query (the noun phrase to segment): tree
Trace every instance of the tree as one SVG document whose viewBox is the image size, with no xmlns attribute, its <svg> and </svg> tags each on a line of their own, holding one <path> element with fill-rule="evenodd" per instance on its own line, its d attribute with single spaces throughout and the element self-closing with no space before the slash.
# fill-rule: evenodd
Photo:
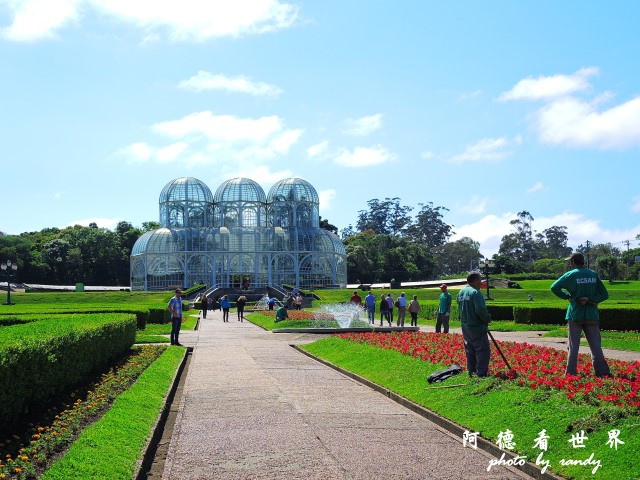
<svg viewBox="0 0 640 480">
<path fill-rule="evenodd" d="M 326 230 L 331 232 L 337 235 L 338 233 L 338 228 L 334 225 L 330 224 L 328 220 L 324 219 L 320 216 L 319 219 L 319 227 Z"/>
<path fill-rule="evenodd" d="M 436 267 L 435 276 L 441 276 L 459 274 L 470 271 L 482 256 L 479 250 L 480 244 L 469 237 L 464 237 L 453 242 L 446 243 L 436 250 L 434 257 Z"/>
<path fill-rule="evenodd" d="M 549 258 L 556 259 L 568 257 L 572 252 L 572 248 L 567 246 L 568 238 L 567 227 L 563 226 L 553 226 L 546 229 L 540 234 L 536 234 L 536 249 L 538 258 Z"/>
<path fill-rule="evenodd" d="M 514 233 L 503 236 L 499 250 L 499 255 L 510 256 L 521 262 L 533 262 L 536 258 L 536 246 L 533 237 L 532 223 L 534 219 L 528 211 L 522 211 L 517 214 L 517 218 L 509 222 L 516 230 Z"/>
<path fill-rule="evenodd" d="M 367 230 L 371 230 L 378 234 L 401 235 L 407 226 L 411 224 L 411 219 L 408 214 L 413 207 L 401 206 L 399 197 L 394 197 L 393 199 L 387 198 L 383 201 L 377 199 L 373 199 L 368 201 L 369 210 L 362 210 L 357 213 L 359 214 L 356 228 L 361 232 Z"/>
<path fill-rule="evenodd" d="M 450 210 L 442 206 L 434 207 L 432 201 L 427 204 L 420 204 L 421 210 L 417 213 L 415 222 L 408 226 L 406 230 L 407 235 L 415 241 L 422 243 L 431 248 L 444 245 L 454 233 L 451 226 L 442 221 L 443 213 Z"/>
<path fill-rule="evenodd" d="M 617 258 L 612 255 L 604 255 L 597 258 L 596 267 L 602 277 L 608 279 L 612 284 L 614 280 L 619 279 L 619 273 L 620 271 Z"/>
<path fill-rule="evenodd" d="M 142 231 L 145 232 L 156 230 L 160 228 L 160 226 L 159 222 L 155 221 L 147 221 L 142 223 Z"/>
<path fill-rule="evenodd" d="M 355 231 L 353 227 L 350 223 L 349 225 L 341 230 L 340 235 L 342 240 L 344 241 L 350 237 L 351 237 L 357 234 L 356 229 Z"/>
</svg>

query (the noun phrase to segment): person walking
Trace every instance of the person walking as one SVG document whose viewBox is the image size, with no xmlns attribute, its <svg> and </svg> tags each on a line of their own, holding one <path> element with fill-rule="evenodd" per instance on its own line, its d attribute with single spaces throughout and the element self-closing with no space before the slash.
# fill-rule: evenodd
<svg viewBox="0 0 640 480">
<path fill-rule="evenodd" d="M 388 323 L 390 327 L 391 325 L 391 321 L 389 315 L 389 305 L 386 298 L 384 294 L 381 295 L 380 306 L 380 316 L 381 314 L 380 322 L 380 326 L 382 326 L 385 319 Z"/>
<path fill-rule="evenodd" d="M 411 301 L 407 310 L 410 313 L 411 317 L 411 326 L 418 326 L 418 314 L 421 308 L 419 303 L 417 299 L 417 295 L 414 295 L 412 301 Z"/>
<path fill-rule="evenodd" d="M 208 303 L 209 301 L 207 295 L 203 295 L 201 299 L 201 304 L 202 318 L 205 319 L 206 319 L 208 307 Z"/>
<path fill-rule="evenodd" d="M 367 313 L 368 319 L 368 323 L 375 324 L 375 310 L 376 298 L 370 290 L 365 298 L 365 306 Z"/>
<path fill-rule="evenodd" d="M 220 308 L 222 309 L 223 315 L 223 322 L 229 322 L 229 312 L 231 305 L 231 303 L 227 295 L 225 295 L 220 298 Z"/>
<path fill-rule="evenodd" d="M 394 320 L 394 300 L 391 293 L 388 293 L 386 298 L 388 305 L 388 313 L 391 324 Z"/>
<path fill-rule="evenodd" d="M 448 287 L 445 283 L 440 285 L 441 293 L 439 299 L 439 303 L 437 313 L 437 317 L 435 329 L 435 333 L 440 333 L 442 328 L 444 333 L 449 333 L 449 325 L 450 315 L 452 300 L 452 296 L 447 292 Z"/>
<path fill-rule="evenodd" d="M 485 301 L 480 290 L 482 283 L 481 273 L 471 272 L 467 277 L 467 285 L 458 293 L 457 298 L 462 326 L 463 338 L 469 376 L 487 377 L 488 373 L 488 367 L 490 359 L 490 346 L 488 334 L 488 327 L 491 317 L 486 307 Z"/>
<path fill-rule="evenodd" d="M 244 311 L 247 301 L 247 300 L 246 296 L 242 295 L 243 296 L 238 297 L 236 304 L 237 310 L 238 321 L 243 322 Z"/>
<path fill-rule="evenodd" d="M 182 291 L 179 289 L 175 289 L 175 296 L 170 299 L 167 308 L 171 315 L 172 326 L 170 336 L 170 341 L 171 345 L 182 346 L 179 342 L 179 336 L 182 320 L 183 313 L 182 304 Z"/>
<path fill-rule="evenodd" d="M 591 351 L 596 377 L 605 377 L 611 375 L 609 367 L 602 351 L 598 304 L 608 299 L 608 291 L 595 271 L 589 269 L 584 266 L 584 257 L 582 253 L 576 252 L 568 258 L 571 269 L 555 281 L 551 286 L 551 291 L 558 297 L 570 301 L 564 318 L 568 323 L 568 347 L 569 351 L 566 369 L 566 375 L 577 375 L 577 368 L 580 339 L 583 330 Z"/>
<path fill-rule="evenodd" d="M 408 301 L 406 297 L 405 292 L 402 292 L 396 301 L 398 309 L 397 326 L 404 326 L 405 317 L 408 305 Z"/>
<path fill-rule="evenodd" d="M 275 298 L 273 297 L 269 297 L 267 302 L 268 306 L 268 310 L 273 310 L 275 305 Z"/>
</svg>

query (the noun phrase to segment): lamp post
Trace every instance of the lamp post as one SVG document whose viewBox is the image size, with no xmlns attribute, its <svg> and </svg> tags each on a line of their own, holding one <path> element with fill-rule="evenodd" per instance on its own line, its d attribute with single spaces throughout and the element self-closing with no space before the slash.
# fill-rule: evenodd
<svg viewBox="0 0 640 480">
<path fill-rule="evenodd" d="M 480 261 L 479 266 L 483 271 L 485 275 L 486 279 L 486 300 L 492 300 L 489 290 L 490 288 L 489 280 L 490 276 L 490 270 L 495 266 L 494 262 L 488 259 L 483 259 L 485 260 Z"/>
<path fill-rule="evenodd" d="M 17 271 L 18 267 L 16 263 L 12 263 L 9 259 L 5 262 L 0 264 L 1 269 L 3 274 L 7 281 L 7 301 L 3 305 L 14 305 L 11 301 L 10 294 L 11 292 L 10 281 L 15 275 Z"/>
</svg>

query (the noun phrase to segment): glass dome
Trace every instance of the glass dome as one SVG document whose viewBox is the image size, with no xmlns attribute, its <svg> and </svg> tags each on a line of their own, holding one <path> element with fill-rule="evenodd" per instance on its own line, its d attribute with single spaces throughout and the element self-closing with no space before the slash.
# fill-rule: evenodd
<svg viewBox="0 0 640 480">
<path fill-rule="evenodd" d="M 300 178 L 287 178 L 279 181 L 272 186 L 267 197 L 267 202 L 271 203 L 276 202 L 307 202 L 319 205 L 319 197 L 314 187 L 308 182 Z"/>
<path fill-rule="evenodd" d="M 213 196 L 208 186 L 198 179 L 191 177 L 181 177 L 170 182 L 164 187 L 160 195 L 159 205 L 160 211 L 160 226 L 170 228 L 195 227 L 210 227 L 213 222 Z"/>
<path fill-rule="evenodd" d="M 176 202 L 202 202 L 213 203 L 213 196 L 211 191 L 205 183 L 193 177 L 181 177 L 170 182 L 164 187 L 160 194 L 159 203 Z"/>
<path fill-rule="evenodd" d="M 166 228 L 160 228 L 160 229 L 144 233 L 135 243 L 132 250 L 132 256 L 150 253 L 175 253 L 181 250 L 180 246 L 182 242 L 177 234 L 171 230 Z"/>
<path fill-rule="evenodd" d="M 214 198 L 214 203 L 225 202 L 266 202 L 266 197 L 264 191 L 258 183 L 250 179 L 239 177 L 228 180 L 221 184 L 216 191 Z"/>
</svg>

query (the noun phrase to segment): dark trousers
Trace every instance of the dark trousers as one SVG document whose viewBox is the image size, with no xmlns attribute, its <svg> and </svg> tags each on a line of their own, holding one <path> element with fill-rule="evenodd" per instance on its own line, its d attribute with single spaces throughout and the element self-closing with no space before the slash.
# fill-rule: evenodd
<svg viewBox="0 0 640 480">
<path fill-rule="evenodd" d="M 476 374 L 479 376 L 487 376 L 490 357 L 490 346 L 488 332 L 477 333 L 472 331 L 464 324 L 462 324 L 462 329 L 465 351 L 467 362 L 467 369 L 469 374 Z"/>
<path fill-rule="evenodd" d="M 437 313 L 437 319 L 436 323 L 435 330 L 436 333 L 440 333 L 442 326 L 444 329 L 444 333 L 448 333 L 449 331 L 449 320 L 450 316 L 445 313 Z"/>
<path fill-rule="evenodd" d="M 170 337 L 170 342 L 173 346 L 174 345 L 179 343 L 179 335 L 181 324 L 182 319 L 180 318 L 176 318 L 172 317 L 171 321 L 172 323 L 172 327 Z"/>
<path fill-rule="evenodd" d="M 237 309 L 238 321 L 243 321 L 244 309 L 244 307 L 238 307 Z"/>
<path fill-rule="evenodd" d="M 417 326 L 418 324 L 418 313 L 416 312 L 410 312 L 411 318 L 411 326 Z"/>
</svg>

